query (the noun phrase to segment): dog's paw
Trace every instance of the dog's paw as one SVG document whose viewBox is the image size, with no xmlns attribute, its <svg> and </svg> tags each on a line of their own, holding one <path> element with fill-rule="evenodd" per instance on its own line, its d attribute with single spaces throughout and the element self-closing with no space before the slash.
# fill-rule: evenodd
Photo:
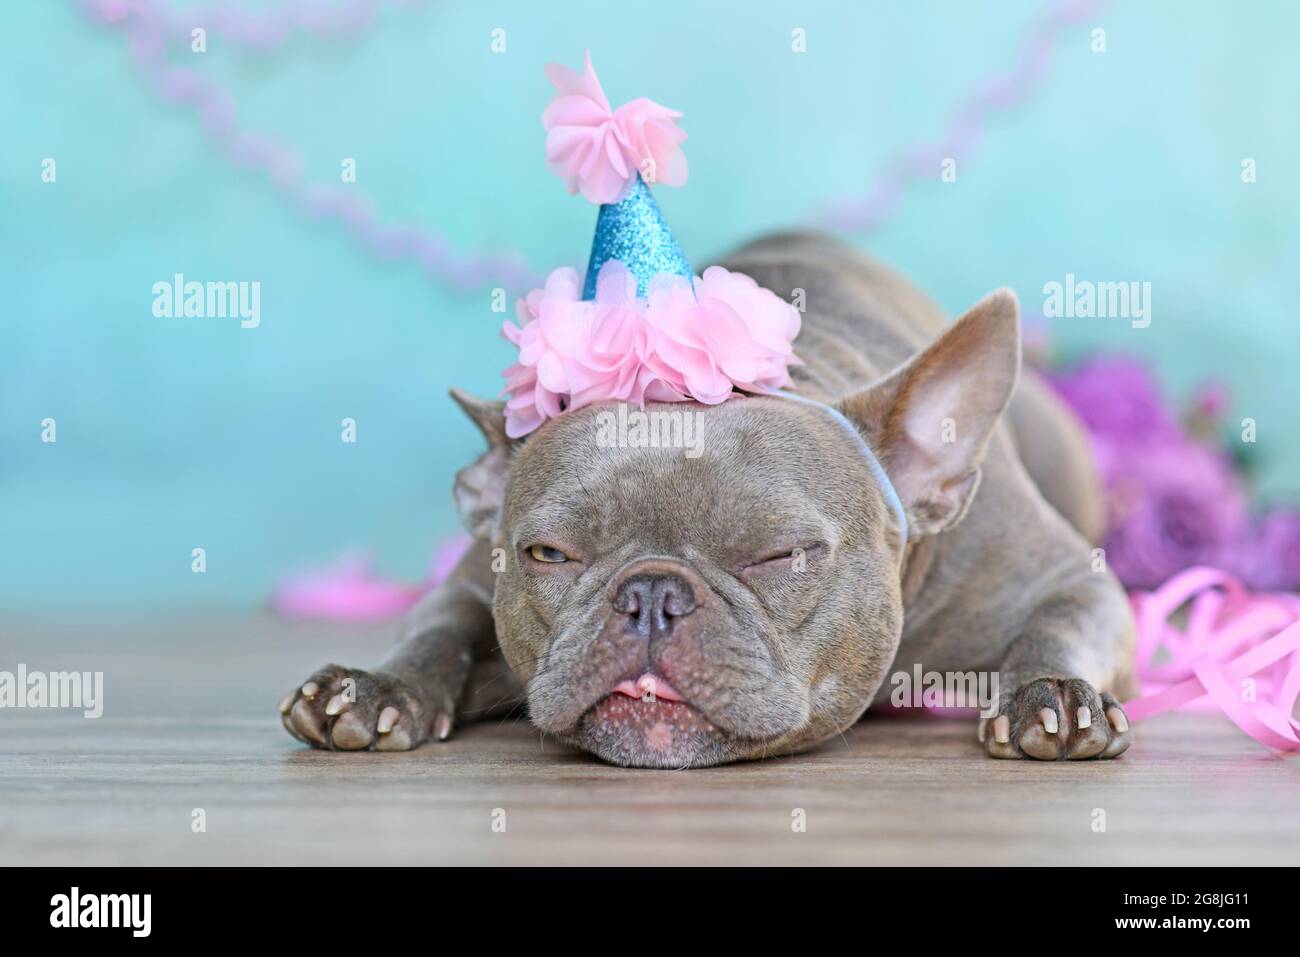
<svg viewBox="0 0 1300 957">
<path fill-rule="evenodd" d="M 1032 758 L 1042 760 L 1074 760 L 1117 757 L 1129 747 L 1132 738 L 1127 717 L 1120 703 L 1110 693 L 1098 693 L 1086 680 L 1043 678 L 1028 682 L 1010 696 L 1004 696 L 998 715 L 991 719 L 980 719 L 979 738 L 989 756 L 999 758 Z"/>
<path fill-rule="evenodd" d="M 285 729 L 298 740 L 320 749 L 402 751 L 413 749 L 429 737 L 431 715 L 416 693 L 401 680 L 390 675 L 327 665 L 280 701 L 279 709 Z M 445 738 L 450 729 L 450 720 L 439 714 L 439 721 L 447 726 L 439 736 Z"/>
</svg>

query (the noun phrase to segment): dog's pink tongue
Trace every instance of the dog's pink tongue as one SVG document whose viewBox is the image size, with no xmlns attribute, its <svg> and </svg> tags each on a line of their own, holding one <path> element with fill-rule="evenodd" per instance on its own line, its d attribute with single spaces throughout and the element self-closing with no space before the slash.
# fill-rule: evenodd
<svg viewBox="0 0 1300 957">
<path fill-rule="evenodd" d="M 635 681 L 625 680 L 621 682 L 613 689 L 614 693 L 620 693 L 633 698 L 644 698 L 648 695 L 654 698 L 670 701 L 681 701 L 683 697 L 662 678 L 645 672 Z"/>
</svg>

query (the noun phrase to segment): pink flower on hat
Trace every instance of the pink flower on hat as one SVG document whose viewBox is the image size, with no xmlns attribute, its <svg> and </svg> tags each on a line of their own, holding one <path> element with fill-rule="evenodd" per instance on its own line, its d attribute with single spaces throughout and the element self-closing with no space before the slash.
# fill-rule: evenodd
<svg viewBox="0 0 1300 957">
<path fill-rule="evenodd" d="M 646 364 L 652 335 L 637 297 L 635 280 L 622 264 L 613 260 L 600 272 L 595 301 L 581 301 L 581 277 L 570 267 L 552 271 L 543 290 L 535 290 L 517 304 L 518 327 L 507 320 L 502 334 L 519 348 L 518 361 L 505 370 L 507 434 L 513 438 L 529 433 L 549 417 L 608 398 L 643 403 L 654 376 Z M 651 398 L 667 394 L 656 389 Z"/>
<path fill-rule="evenodd" d="M 559 64 L 548 64 L 545 72 L 558 92 L 541 118 L 547 131 L 546 156 L 552 170 L 564 180 L 570 193 L 580 191 L 592 204 L 616 203 L 639 172 L 647 182 L 678 186 L 687 182 L 687 162 L 679 145 L 687 138 L 675 121 L 681 114 L 646 98 L 639 98 L 612 110 L 594 71 L 589 54 L 585 55 L 583 75 Z"/>
<path fill-rule="evenodd" d="M 713 266 L 691 284 L 681 277 L 665 276 L 653 280 L 647 299 L 637 299 L 635 279 L 621 262 L 612 259 L 599 272 L 595 301 L 582 301 L 579 274 L 571 268 L 553 270 L 544 288 L 534 291 L 516 307 L 521 326 L 506 321 L 502 334 L 519 348 L 519 360 L 505 370 L 507 434 L 514 438 L 528 434 L 548 418 L 601 401 L 666 402 L 693 400 L 715 405 L 742 391 L 763 394 L 789 385 L 788 365 L 797 363 L 791 345 L 801 326 L 797 310 L 744 275 Z"/>
<path fill-rule="evenodd" d="M 798 363 L 791 346 L 801 326 L 798 310 L 747 276 L 714 265 L 691 283 L 678 276 L 661 276 L 652 281 L 648 290 L 648 319 L 657 332 L 654 357 L 668 384 L 703 404 L 718 404 L 738 390 L 759 393 L 774 391 L 789 384 L 788 366 Z"/>
</svg>

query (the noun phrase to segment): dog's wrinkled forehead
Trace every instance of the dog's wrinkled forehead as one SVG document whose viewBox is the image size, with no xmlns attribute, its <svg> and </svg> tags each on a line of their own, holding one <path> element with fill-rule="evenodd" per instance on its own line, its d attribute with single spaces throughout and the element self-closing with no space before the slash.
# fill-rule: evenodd
<svg viewBox="0 0 1300 957">
<path fill-rule="evenodd" d="M 690 403 L 650 403 L 643 412 L 632 405 L 604 404 L 577 410 L 549 422 L 517 450 L 507 496 L 505 521 L 514 535 L 539 534 L 562 525 L 561 532 L 589 536 L 614 533 L 633 522 L 649 536 L 659 535 L 665 548 L 682 544 L 673 538 L 695 542 L 732 541 L 750 531 L 766 534 L 819 532 L 836 523 L 872 514 L 870 481 L 854 442 L 831 417 L 779 397 L 748 397 L 709 407 Z"/>
</svg>

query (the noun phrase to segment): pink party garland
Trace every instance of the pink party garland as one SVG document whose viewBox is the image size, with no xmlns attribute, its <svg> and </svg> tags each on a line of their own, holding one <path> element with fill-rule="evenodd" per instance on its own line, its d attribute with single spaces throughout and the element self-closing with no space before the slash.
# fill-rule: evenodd
<svg viewBox="0 0 1300 957">
<path fill-rule="evenodd" d="M 974 154 L 993 115 L 1021 104 L 1043 87 L 1055 48 L 1057 32 L 1101 15 L 1109 5 L 1109 0 L 1063 0 L 1052 5 L 1030 25 L 1011 73 L 990 77 L 972 85 L 976 91 L 952 109 L 942 141 L 930 144 L 921 143 L 902 148 L 882 169 L 871 192 L 863 199 L 840 198 L 829 203 L 813 217 L 815 223 L 827 228 L 856 232 L 883 228 L 900 204 L 910 182 L 935 182 L 943 159 L 959 158 L 967 162 Z"/>
<path fill-rule="evenodd" d="M 459 290 L 501 286 L 519 288 L 534 284 L 540 279 L 517 252 L 457 254 L 443 234 L 423 227 L 385 225 L 378 220 L 374 202 L 358 185 L 308 183 L 299 153 L 273 137 L 239 128 L 238 105 L 229 90 L 197 70 L 172 65 L 167 58 L 168 42 L 190 42 L 190 30 L 202 26 L 238 45 L 263 54 L 286 41 L 296 30 L 319 36 L 350 35 L 371 23 L 379 0 L 353 0 L 337 5 L 303 0 L 276 11 L 258 14 L 220 6 L 174 12 L 158 0 L 80 0 L 92 21 L 124 33 L 137 69 L 162 101 L 194 108 L 208 137 L 236 167 L 264 172 L 274 190 L 311 221 L 330 220 L 340 223 L 352 238 L 382 261 L 414 260 L 434 281 Z"/>
<path fill-rule="evenodd" d="M 303 184 L 300 158 L 294 150 L 268 137 L 241 131 L 234 126 L 236 107 L 231 92 L 194 71 L 167 67 L 164 55 L 165 42 L 188 42 L 192 27 L 207 24 L 235 44 L 260 53 L 270 53 L 298 29 L 316 36 L 355 34 L 372 23 L 380 0 L 350 0 L 331 9 L 325 2 L 293 3 L 283 10 L 259 14 L 224 5 L 173 12 L 157 0 L 80 0 L 92 22 L 125 33 L 136 62 L 162 99 L 194 106 L 206 129 L 237 165 L 263 169 L 286 199 L 311 219 L 336 218 L 365 247 L 385 261 L 413 258 L 432 279 L 460 290 L 502 285 L 517 288 L 535 285 L 540 280 L 517 253 L 456 255 L 443 235 L 425 228 L 381 226 L 376 220 L 373 202 L 355 185 L 344 190 Z M 1054 50 L 1054 33 L 1104 12 L 1109 0 L 1060 0 L 1030 25 L 1014 70 L 976 85 L 978 92 L 954 109 L 942 144 L 905 146 L 885 165 L 874 190 L 863 201 L 844 198 L 831 202 L 812 219 L 821 225 L 856 231 L 881 228 L 897 209 L 908 182 L 933 178 L 940 157 L 971 155 L 992 115 L 1023 102 L 1041 88 Z M 671 183 L 671 167 L 655 172 L 659 182 Z"/>
</svg>

